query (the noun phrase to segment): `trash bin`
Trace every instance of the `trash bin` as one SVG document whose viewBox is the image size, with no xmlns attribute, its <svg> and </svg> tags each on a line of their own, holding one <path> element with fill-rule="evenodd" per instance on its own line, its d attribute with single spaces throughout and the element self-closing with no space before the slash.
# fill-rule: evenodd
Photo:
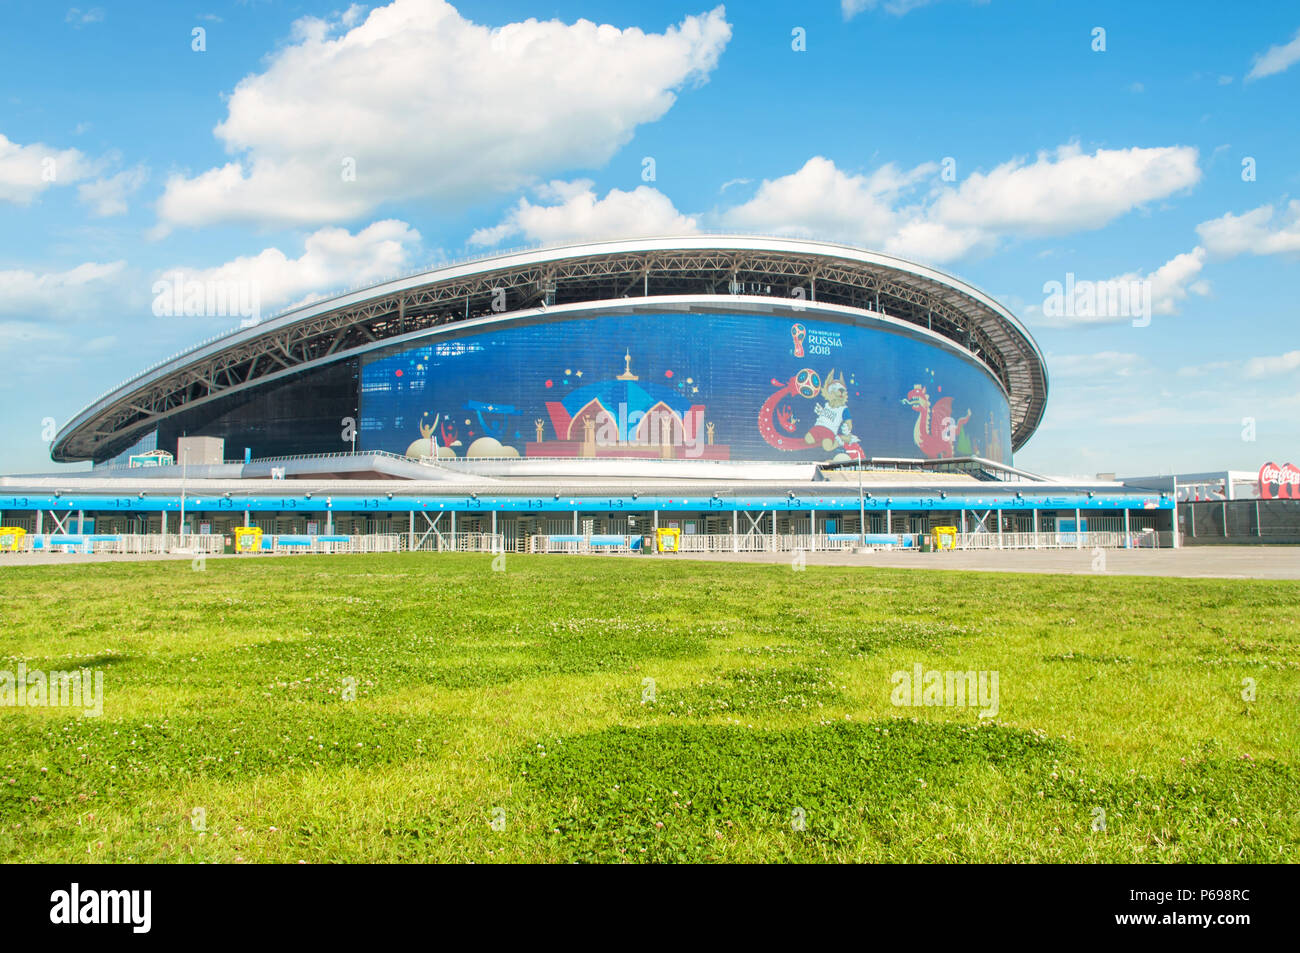
<svg viewBox="0 0 1300 953">
<path fill-rule="evenodd" d="M 920 545 L 920 551 L 923 553 L 929 553 L 933 551 L 933 544 L 929 538 L 923 538 Z"/>
<path fill-rule="evenodd" d="M 230 537 L 224 537 L 223 552 L 225 554 L 234 554 L 235 550 L 233 539 Z"/>
</svg>

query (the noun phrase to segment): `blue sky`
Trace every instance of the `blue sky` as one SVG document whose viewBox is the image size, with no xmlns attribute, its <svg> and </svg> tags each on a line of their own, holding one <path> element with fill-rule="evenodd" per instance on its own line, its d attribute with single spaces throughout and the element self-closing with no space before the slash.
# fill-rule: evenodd
<svg viewBox="0 0 1300 953">
<path fill-rule="evenodd" d="M 417 0 L 365 6 L 270 1 L 209 4 L 0 2 L 0 402 L 0 472 L 48 471 L 48 419 L 60 426 L 96 396 L 153 363 L 239 322 L 228 317 L 155 317 L 152 284 L 165 275 L 252 282 L 264 314 L 345 287 L 469 254 L 547 241 L 668 231 L 737 230 L 844 240 L 938 266 L 983 288 L 1019 314 L 1046 352 L 1053 385 L 1044 425 L 1016 457 L 1020 466 L 1056 474 L 1173 472 L 1300 461 L 1300 323 L 1291 283 L 1300 276 L 1300 9 L 1293 2 L 1149 4 L 1015 0 L 822 0 L 794 3 L 445 2 Z M 1138 281 L 1151 296 L 1150 314 L 1052 315 L 1045 285 L 1077 281 Z"/>
</svg>

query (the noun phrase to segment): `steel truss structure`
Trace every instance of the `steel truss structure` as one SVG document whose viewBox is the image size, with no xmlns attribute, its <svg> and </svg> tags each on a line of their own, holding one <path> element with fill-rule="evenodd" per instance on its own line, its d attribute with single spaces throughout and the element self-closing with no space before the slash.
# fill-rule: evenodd
<svg viewBox="0 0 1300 953">
<path fill-rule="evenodd" d="M 148 370 L 90 404 L 57 435 L 51 454 L 55 461 L 102 460 L 122 450 L 168 415 L 185 408 L 348 356 L 377 343 L 476 318 L 505 316 L 561 305 L 676 295 L 763 298 L 804 300 L 877 314 L 923 327 L 954 342 L 989 367 L 1009 394 L 1013 449 L 1019 449 L 1040 423 L 1046 406 L 1047 378 L 1043 357 L 1033 339 L 1013 315 L 978 289 L 933 269 L 851 247 L 820 242 L 777 238 L 695 236 L 592 243 L 514 253 L 429 271 L 310 304 L 205 343 Z"/>
</svg>

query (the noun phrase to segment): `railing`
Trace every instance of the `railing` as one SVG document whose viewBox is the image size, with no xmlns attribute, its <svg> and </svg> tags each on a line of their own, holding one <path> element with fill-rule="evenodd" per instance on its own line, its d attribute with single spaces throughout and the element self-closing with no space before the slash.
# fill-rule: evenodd
<svg viewBox="0 0 1300 953">
<path fill-rule="evenodd" d="M 136 555 L 168 553 L 214 554 L 223 552 L 225 539 L 222 535 L 176 534 L 50 534 L 26 534 L 19 546 L 18 552 L 38 552 L 132 554 Z"/>
<path fill-rule="evenodd" d="M 1032 549 L 1092 549 L 1158 548 L 1160 543 L 1156 533 L 1129 533 L 1104 531 L 1064 532 L 1034 532 L 974 533 L 958 534 L 956 549 L 1000 549 L 1009 550 Z"/>
<path fill-rule="evenodd" d="M 867 534 L 865 538 L 857 534 L 776 534 L 754 532 L 749 534 L 684 534 L 678 537 L 677 551 L 682 553 L 813 552 L 852 552 L 860 549 L 918 551 L 931 539 L 930 534 Z M 958 533 L 955 548 L 960 550 L 1109 549 L 1168 547 L 1173 542 L 1167 533 L 1088 532 L 1013 533 Z M 569 535 L 538 535 L 528 538 L 527 551 L 537 553 L 598 553 L 654 549 L 643 545 L 641 535 L 596 535 L 589 536 Z"/>
<path fill-rule="evenodd" d="M 505 547 L 503 534 L 481 533 L 439 533 L 431 530 L 426 533 L 418 531 L 414 534 L 408 533 L 401 534 L 401 547 L 403 551 L 430 552 L 457 552 L 496 553 L 503 552 Z"/>
</svg>

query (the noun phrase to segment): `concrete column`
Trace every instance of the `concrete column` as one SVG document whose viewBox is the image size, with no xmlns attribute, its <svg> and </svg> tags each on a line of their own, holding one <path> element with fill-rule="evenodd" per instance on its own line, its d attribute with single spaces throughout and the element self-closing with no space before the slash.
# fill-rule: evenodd
<svg viewBox="0 0 1300 953">
<path fill-rule="evenodd" d="M 733 553 L 738 552 L 739 551 L 738 540 L 738 511 L 733 509 L 732 513 L 733 519 L 732 518 Z"/>
<path fill-rule="evenodd" d="M 1039 513 L 1036 507 L 1032 510 L 1034 541 L 1034 548 L 1038 549 L 1040 546 L 1039 534 L 1040 530 Z"/>
<path fill-rule="evenodd" d="M 38 508 L 36 515 L 36 533 L 39 535 L 43 533 L 43 521 L 44 511 Z"/>
<path fill-rule="evenodd" d="M 456 533 L 456 512 L 453 510 L 450 515 L 450 519 L 452 542 L 451 547 L 454 552 L 457 548 Z"/>
<path fill-rule="evenodd" d="M 1124 533 L 1125 539 L 1124 544 L 1124 548 L 1130 548 L 1130 512 L 1126 505 L 1123 512 L 1124 522 Z"/>
<path fill-rule="evenodd" d="M 1076 548 L 1077 549 L 1082 549 L 1082 544 L 1081 511 L 1076 507 L 1075 514 Z"/>
<path fill-rule="evenodd" d="M 161 521 L 160 531 L 163 536 L 167 535 L 168 523 L 168 519 L 167 512 L 164 508 L 160 513 Z"/>
<path fill-rule="evenodd" d="M 887 508 L 885 512 L 886 518 L 885 529 L 885 533 L 888 534 L 892 533 L 892 509 Z"/>
<path fill-rule="evenodd" d="M 1003 529 L 1002 511 L 997 509 L 995 518 L 997 527 L 998 545 L 1000 551 L 1003 547 L 1002 539 Z"/>
<path fill-rule="evenodd" d="M 810 549 L 814 547 L 815 544 L 812 538 L 816 536 L 816 513 L 815 508 L 810 508 Z"/>
<path fill-rule="evenodd" d="M 245 509 L 243 515 L 243 525 L 246 529 L 250 527 L 250 511 L 247 509 Z"/>
<path fill-rule="evenodd" d="M 413 550 L 415 545 L 415 511 L 412 509 L 409 514 L 408 545 L 408 550 Z"/>
<path fill-rule="evenodd" d="M 573 512 L 573 534 L 578 536 L 579 532 L 579 524 L 578 511 L 575 509 Z"/>
<path fill-rule="evenodd" d="M 78 511 L 77 524 L 77 532 L 79 535 L 84 533 L 84 511 L 79 509 Z M 1226 521 L 1225 523 L 1225 531 L 1226 529 Z"/>
</svg>

